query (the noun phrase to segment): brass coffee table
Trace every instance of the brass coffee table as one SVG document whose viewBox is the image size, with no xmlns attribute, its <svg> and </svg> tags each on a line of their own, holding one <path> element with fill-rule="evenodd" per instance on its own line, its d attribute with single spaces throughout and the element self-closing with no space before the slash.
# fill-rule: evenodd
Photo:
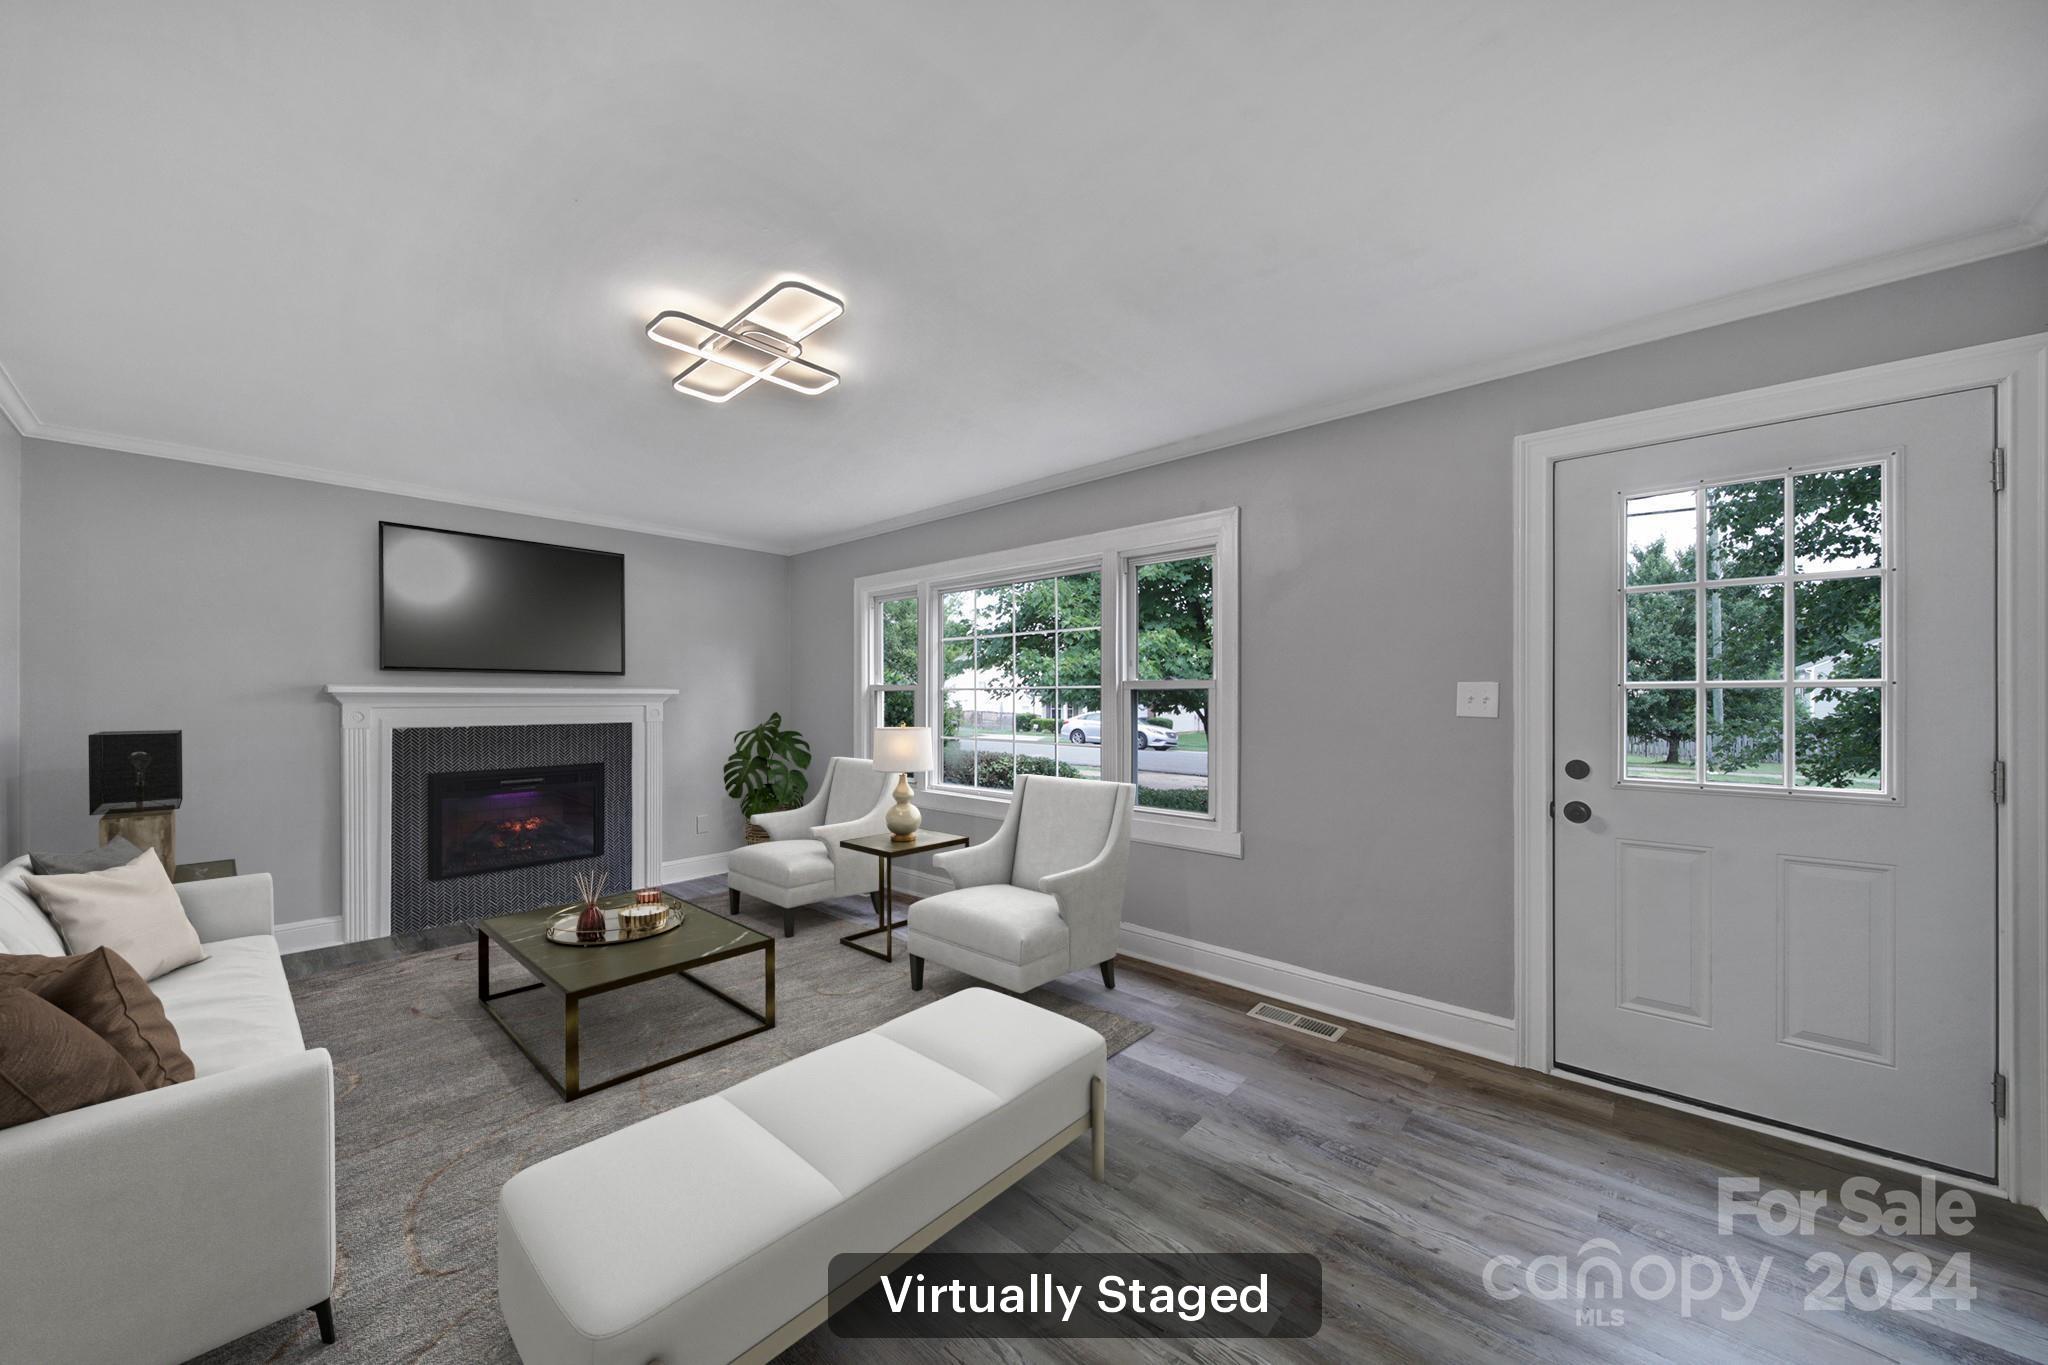
<svg viewBox="0 0 2048 1365">
<path fill-rule="evenodd" d="M 525 1055 L 566 1100 L 571 1101 L 765 1031 L 775 1026 L 774 938 L 668 895 L 666 901 L 684 915 L 677 928 L 640 939 L 600 946 L 572 946 L 550 942 L 545 935 L 549 921 L 574 906 L 558 905 L 482 920 L 478 925 L 478 999 Z M 753 1026 L 667 1058 L 585 1085 L 580 1076 L 580 1002 L 587 997 L 671 976 L 680 976 L 756 1022 Z M 563 1001 L 564 1075 L 559 1080 L 508 1024 L 492 1001 L 544 987 L 555 992 Z M 751 953 L 761 953 L 764 967 L 764 1008 L 758 1011 L 692 975 L 690 970 Z M 490 948 L 493 941 L 539 980 L 495 993 L 490 989 Z M 634 892 L 603 897 L 598 903 L 609 910 L 634 903 Z"/>
</svg>

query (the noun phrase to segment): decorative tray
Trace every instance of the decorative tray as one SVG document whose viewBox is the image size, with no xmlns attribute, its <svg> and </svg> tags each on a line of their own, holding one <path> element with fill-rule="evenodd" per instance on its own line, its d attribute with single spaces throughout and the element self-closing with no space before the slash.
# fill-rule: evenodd
<svg viewBox="0 0 2048 1365">
<path fill-rule="evenodd" d="M 673 930 L 682 923 L 685 911 L 680 904 L 672 903 L 664 906 L 662 917 L 650 925 L 642 927 L 622 927 L 619 910 L 605 909 L 606 927 L 602 934 L 583 935 L 577 928 L 581 907 L 566 910 L 549 921 L 545 936 L 548 941 L 565 946 L 598 947 L 644 940 Z"/>
</svg>

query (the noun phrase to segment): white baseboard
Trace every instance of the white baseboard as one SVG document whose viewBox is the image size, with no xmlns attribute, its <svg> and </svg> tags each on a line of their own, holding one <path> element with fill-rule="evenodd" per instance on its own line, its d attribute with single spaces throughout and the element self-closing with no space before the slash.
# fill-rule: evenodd
<svg viewBox="0 0 2048 1365">
<path fill-rule="evenodd" d="M 1513 1020 L 1348 979 L 1139 926 L 1126 921 L 1121 928 L 1120 952 L 1129 958 L 1159 964 L 1352 1021 L 1509 1064 L 1516 1060 L 1516 1026 Z"/>
<path fill-rule="evenodd" d="M 721 852 L 661 862 L 661 880 L 664 885 L 710 876 L 723 875 L 727 869 L 728 853 Z"/>
<path fill-rule="evenodd" d="M 300 921 L 274 926 L 273 933 L 281 953 L 287 954 L 342 944 L 345 940 L 342 916 L 336 916 Z"/>
<path fill-rule="evenodd" d="M 1209 980 L 1268 995 L 1344 1019 L 1513 1065 L 1517 1054 L 1514 1020 L 1353 980 L 1124 922 L 1121 928 L 1119 952 L 1133 959 L 1168 966 Z M 935 873 L 900 867 L 893 873 L 897 888 L 924 897 L 953 889 L 950 880 Z"/>
</svg>

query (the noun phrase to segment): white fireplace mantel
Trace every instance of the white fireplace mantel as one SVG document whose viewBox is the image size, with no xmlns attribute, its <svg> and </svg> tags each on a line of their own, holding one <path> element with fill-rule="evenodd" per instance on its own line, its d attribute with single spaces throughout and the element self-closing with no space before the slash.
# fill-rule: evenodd
<svg viewBox="0 0 2048 1365">
<path fill-rule="evenodd" d="M 664 709 L 676 689 L 614 687 L 451 687 L 334 684 L 325 690 L 339 705 L 343 742 L 343 938 L 351 942 L 387 936 L 390 930 L 391 830 L 391 758 L 394 731 L 407 728 L 629 723 L 633 731 L 633 873 L 635 886 L 657 885 L 662 864 Z"/>
</svg>

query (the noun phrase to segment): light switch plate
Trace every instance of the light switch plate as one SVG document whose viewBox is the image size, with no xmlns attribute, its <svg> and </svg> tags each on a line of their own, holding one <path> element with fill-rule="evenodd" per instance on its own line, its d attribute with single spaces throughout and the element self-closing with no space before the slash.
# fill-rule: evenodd
<svg viewBox="0 0 2048 1365">
<path fill-rule="evenodd" d="M 1491 681 L 1470 681 L 1457 683 L 1456 716 L 1493 718 L 1498 716 L 1498 683 Z"/>
</svg>

